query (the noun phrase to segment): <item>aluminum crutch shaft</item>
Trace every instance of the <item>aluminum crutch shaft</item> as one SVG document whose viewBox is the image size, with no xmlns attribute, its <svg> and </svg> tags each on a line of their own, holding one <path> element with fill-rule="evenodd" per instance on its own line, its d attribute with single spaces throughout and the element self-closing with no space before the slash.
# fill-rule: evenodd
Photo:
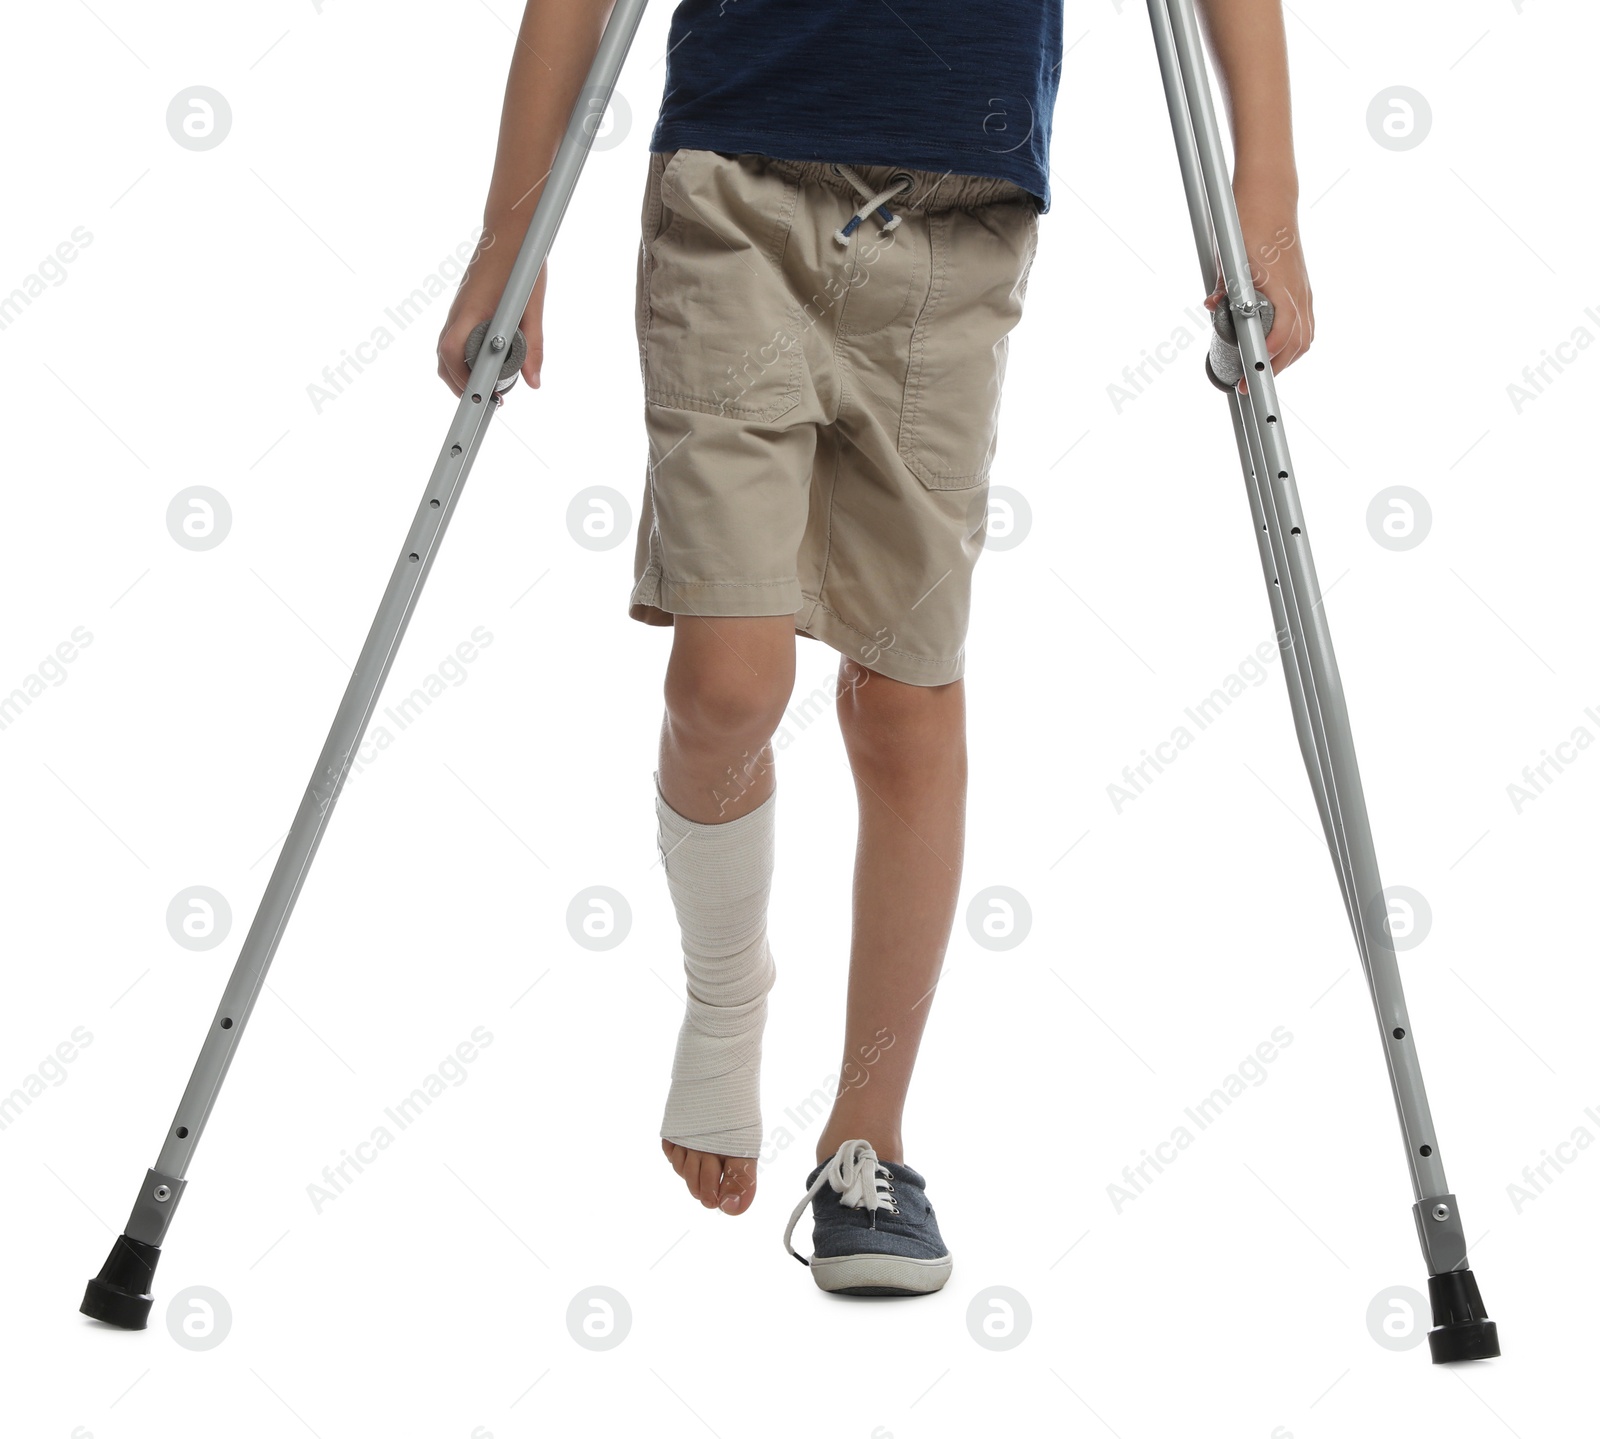
<svg viewBox="0 0 1600 1439">
<path fill-rule="evenodd" d="M 306 791 L 299 805 L 155 1165 L 145 1176 L 127 1224 L 99 1275 L 89 1282 L 80 1312 L 126 1329 L 145 1328 L 152 1302 L 149 1283 L 185 1184 L 191 1162 L 346 778 L 495 409 L 497 387 L 514 376 L 522 339 L 517 329 L 574 190 L 648 0 L 618 0 L 602 36 L 483 343 L 469 359 L 471 374 Z"/>
<path fill-rule="evenodd" d="M 1248 394 L 1228 393 L 1236 443 L 1246 483 L 1298 737 L 1377 1018 L 1413 1187 L 1413 1215 L 1427 1265 L 1435 1326 L 1427 1335 L 1435 1363 L 1489 1357 L 1499 1354 L 1495 1324 L 1487 1319 L 1467 1257 L 1459 1206 L 1447 1186 L 1406 1007 L 1343 693 L 1279 409 L 1261 312 L 1215 115 L 1192 0 L 1147 0 L 1203 281 L 1209 290 L 1221 269 Z"/>
</svg>

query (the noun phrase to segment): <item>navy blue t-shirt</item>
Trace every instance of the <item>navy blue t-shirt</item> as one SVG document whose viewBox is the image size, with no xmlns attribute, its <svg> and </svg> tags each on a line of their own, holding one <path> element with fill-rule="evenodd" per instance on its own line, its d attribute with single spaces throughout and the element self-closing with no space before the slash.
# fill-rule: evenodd
<svg viewBox="0 0 1600 1439">
<path fill-rule="evenodd" d="M 1033 194 L 1041 211 L 1049 209 L 1048 144 L 1062 58 L 1062 0 L 899 0 L 891 7 L 887 0 L 681 0 L 671 19 L 662 106 L 651 139 L 651 151 L 691 148 L 858 165 L 879 164 L 1007 178 Z"/>
</svg>

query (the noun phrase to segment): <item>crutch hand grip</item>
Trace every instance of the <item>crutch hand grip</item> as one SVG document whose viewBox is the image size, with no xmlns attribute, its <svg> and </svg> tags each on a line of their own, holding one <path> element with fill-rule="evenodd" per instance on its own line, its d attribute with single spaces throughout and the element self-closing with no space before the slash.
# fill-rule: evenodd
<svg viewBox="0 0 1600 1439">
<path fill-rule="evenodd" d="M 1232 309 L 1225 295 L 1213 312 L 1214 332 L 1205 365 L 1207 377 L 1214 386 L 1223 391 L 1234 390 L 1244 374 L 1244 365 L 1239 351 Z M 1270 333 L 1274 318 L 1274 306 L 1265 296 L 1258 296 L 1263 333 Z"/>
<path fill-rule="evenodd" d="M 508 352 L 495 385 L 495 395 L 501 395 L 513 386 L 526 358 L 527 346 L 523 333 L 518 328 L 509 346 Z M 489 327 L 489 321 L 484 321 L 472 330 L 466 342 L 465 357 L 469 369 L 475 365 Z"/>
</svg>

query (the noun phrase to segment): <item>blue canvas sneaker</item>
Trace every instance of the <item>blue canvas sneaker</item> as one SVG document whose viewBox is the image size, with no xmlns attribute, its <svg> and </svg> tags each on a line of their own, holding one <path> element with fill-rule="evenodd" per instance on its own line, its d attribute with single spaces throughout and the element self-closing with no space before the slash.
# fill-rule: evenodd
<svg viewBox="0 0 1600 1439">
<path fill-rule="evenodd" d="M 794 1210 L 783 1238 L 786 1250 L 809 1269 L 818 1286 L 827 1291 L 855 1295 L 901 1295 L 929 1293 L 941 1289 L 951 1274 L 952 1260 L 940 1234 L 933 1209 L 926 1196 L 924 1177 L 904 1164 L 879 1159 L 868 1140 L 847 1140 L 830 1160 L 818 1165 L 807 1178 L 807 1193 Z M 813 1212 L 813 1256 L 808 1260 L 797 1254 L 789 1240 L 809 1203 Z"/>
</svg>

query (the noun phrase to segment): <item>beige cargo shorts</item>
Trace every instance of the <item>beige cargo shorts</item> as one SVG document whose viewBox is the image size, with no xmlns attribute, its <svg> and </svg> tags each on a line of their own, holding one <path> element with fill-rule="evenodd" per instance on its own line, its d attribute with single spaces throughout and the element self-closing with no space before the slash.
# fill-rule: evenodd
<svg viewBox="0 0 1600 1439">
<path fill-rule="evenodd" d="M 1038 238 L 1038 212 L 1030 194 L 1004 179 L 883 166 L 850 167 L 876 194 L 902 173 L 914 183 L 886 205 L 897 226 L 872 213 L 840 244 L 834 237 L 865 200 L 829 163 L 680 148 L 650 155 L 636 283 L 636 317 L 649 452 L 628 614 L 647 624 L 672 625 L 676 616 L 793 615 L 795 630 L 890 678 L 927 687 L 963 677 L 973 568 L 986 540 L 988 492 L 1010 333 L 1019 320 Z"/>
</svg>

